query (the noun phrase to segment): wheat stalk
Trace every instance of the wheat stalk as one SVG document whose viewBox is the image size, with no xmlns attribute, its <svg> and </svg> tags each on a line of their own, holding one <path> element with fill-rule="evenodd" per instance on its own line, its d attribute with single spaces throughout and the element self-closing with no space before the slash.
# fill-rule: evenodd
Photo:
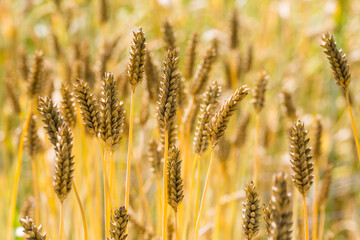
<svg viewBox="0 0 360 240">
<path fill-rule="evenodd" d="M 308 226 L 307 211 L 306 196 L 313 182 L 313 172 L 314 168 L 313 166 L 312 157 L 310 154 L 311 148 L 306 147 L 310 139 L 306 137 L 308 131 L 304 129 L 304 124 L 299 120 L 295 122 L 291 130 L 290 137 L 290 151 L 292 170 L 293 172 L 292 177 L 294 185 L 302 196 L 303 197 L 304 211 L 305 238 L 309 240 Z"/>
</svg>

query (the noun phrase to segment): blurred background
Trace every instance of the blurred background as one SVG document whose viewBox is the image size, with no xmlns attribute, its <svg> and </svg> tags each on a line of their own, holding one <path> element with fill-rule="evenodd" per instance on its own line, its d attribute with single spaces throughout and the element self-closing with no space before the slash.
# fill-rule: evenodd
<svg viewBox="0 0 360 240">
<path fill-rule="evenodd" d="M 112 72 L 119 78 L 120 99 L 124 101 L 128 116 L 130 87 L 123 82 L 128 61 L 132 32 L 141 27 L 146 34 L 147 48 L 151 51 L 154 63 L 160 70 L 165 52 L 162 29 L 164 18 L 171 22 L 179 51 L 180 71 L 183 72 L 187 43 L 192 33 L 197 32 L 199 36 L 196 65 L 199 63 L 207 48 L 216 38 L 217 56 L 209 81 L 218 80 L 223 86 L 225 96 L 229 96 L 231 90 L 243 84 L 253 87 L 260 71 L 266 70 L 270 78 L 260 128 L 260 147 L 259 151 L 260 171 L 259 187 L 262 199 L 268 199 L 272 173 L 289 169 L 288 138 L 287 130 L 289 126 L 283 107 L 282 91 L 286 90 L 291 94 L 299 118 L 303 120 L 312 137 L 311 129 L 316 115 L 321 115 L 324 127 L 323 136 L 323 152 L 320 160 L 320 177 L 328 161 L 334 164 L 333 180 L 326 212 L 326 232 L 335 239 L 359 239 L 359 204 L 360 178 L 355 146 L 343 91 L 334 82 L 329 65 L 321 47 L 321 34 L 328 32 L 333 34 L 338 45 L 347 55 L 352 77 L 350 88 L 352 105 L 356 124 L 360 126 L 359 90 L 360 58 L 360 1 L 352 0 L 251 0 L 227 1 L 183 0 L 115 1 L 103 0 L 1 0 L 0 5 L 0 207 L 0 234 L 8 221 L 8 209 L 16 164 L 17 147 L 22 124 L 26 114 L 27 98 L 26 72 L 31 64 L 35 50 L 42 50 L 44 54 L 45 78 L 43 96 L 51 95 L 56 102 L 61 102 L 60 88 L 62 80 L 71 82 L 80 64 L 84 63 L 83 76 L 92 86 L 96 86 L 96 79 L 104 70 Z M 241 189 L 251 177 L 255 124 L 253 107 L 248 99 L 237 114 L 236 119 L 240 119 L 246 112 L 250 113 L 250 127 L 245 145 L 234 157 L 242 162 L 239 167 L 247 169 L 238 181 L 234 181 L 235 189 Z M 17 213 L 21 211 L 21 206 L 31 189 L 31 169 L 28 156 L 24 155 L 24 160 L 17 204 Z M 119 165 L 125 165 L 127 143 L 125 138 L 115 155 Z M 139 86 L 134 117 L 138 120 L 141 109 L 142 95 L 146 88 L 146 83 Z M 43 224 L 52 239 L 56 239 L 55 217 L 47 221 L 43 218 Z M 235 48 L 231 47 L 232 22 L 235 15 L 238 21 L 238 42 Z M 233 120 L 224 141 L 232 141 L 239 121 Z M 238 226 L 233 236 L 241 236 L 241 208 L 233 225 Z M 81 196 L 86 196 L 87 180 L 78 175 Z M 229 59 L 238 66 L 235 83 L 229 71 Z M 151 106 L 149 129 L 156 128 L 155 107 Z M 226 162 L 227 154 L 222 147 L 217 151 L 217 160 Z M 150 173 L 146 173 L 149 164 L 145 158 L 142 168 L 145 182 Z M 46 137 L 41 127 L 38 132 L 44 142 Z M 45 154 L 51 160 L 53 155 L 50 147 Z M 72 208 L 76 208 L 74 197 L 71 197 Z M 153 199 L 151 187 L 149 187 L 149 199 Z M 135 148 L 140 144 L 135 134 Z M 125 174 L 119 174 L 119 181 L 123 181 Z M 209 220 L 213 213 L 209 210 L 207 214 Z M 259 238 L 266 238 L 263 230 Z M 16 217 L 14 226 L 20 226 Z M 151 209 L 157 204 L 152 201 Z"/>
</svg>

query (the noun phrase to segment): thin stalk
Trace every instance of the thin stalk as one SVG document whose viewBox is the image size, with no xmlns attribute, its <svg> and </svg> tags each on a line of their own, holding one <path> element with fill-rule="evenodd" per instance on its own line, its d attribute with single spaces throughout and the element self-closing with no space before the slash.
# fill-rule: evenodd
<svg viewBox="0 0 360 240">
<path fill-rule="evenodd" d="M 167 239 L 167 208 L 168 206 L 167 201 L 168 195 L 167 191 L 168 185 L 167 178 L 167 174 L 168 154 L 168 144 L 169 146 L 168 138 L 169 138 L 168 134 L 168 130 L 166 128 L 165 133 L 164 161 L 163 176 L 163 211 L 162 222 L 163 226 L 162 231 L 162 239 Z"/>
<path fill-rule="evenodd" d="M 100 188 L 101 178 L 99 174 L 99 172 L 98 159 L 94 158 L 92 158 L 93 166 L 95 174 L 94 175 L 95 193 L 96 197 L 95 201 L 96 217 L 95 219 L 100 219 L 101 217 L 101 197 L 102 199 Z M 96 235 L 100 240 L 101 236 L 101 224 L 94 224 L 94 225 L 96 228 Z M 100 158 L 102 158 L 102 155 L 100 155 Z"/>
<path fill-rule="evenodd" d="M 309 240 L 309 236 L 308 221 L 307 206 L 306 200 L 306 196 L 304 194 L 303 197 L 304 217 L 305 235 L 305 239 L 308 240 Z"/>
<path fill-rule="evenodd" d="M 156 177 L 157 191 L 157 201 L 159 204 L 157 206 L 157 215 L 156 220 L 157 222 L 161 221 L 162 208 L 162 198 L 161 185 L 161 181 L 160 179 Z M 161 235 L 161 226 L 160 224 L 156 224 L 157 228 L 157 235 Z"/>
<path fill-rule="evenodd" d="M 60 204 L 60 214 L 59 229 L 59 240 L 62 240 L 63 236 L 63 201 L 61 201 Z"/>
<path fill-rule="evenodd" d="M 179 231 L 178 226 L 178 215 L 176 210 L 175 212 L 175 234 L 176 240 L 177 240 L 181 239 L 179 237 L 179 232 L 178 229 Z"/>
<path fill-rule="evenodd" d="M 325 209 L 326 205 L 324 204 L 322 204 L 320 208 L 320 215 L 319 228 L 319 232 L 318 239 L 323 239 L 324 232 L 325 222 Z"/>
<path fill-rule="evenodd" d="M 83 206 L 80 199 L 76 185 L 73 179 L 72 180 L 72 184 L 76 197 L 80 210 L 82 218 L 83 223 L 84 233 L 85 240 L 89 239 L 88 238 L 87 230 L 87 226 L 85 214 Z"/>
<path fill-rule="evenodd" d="M 105 158 L 106 152 L 102 151 L 101 144 L 98 138 L 98 142 L 100 149 L 100 154 L 105 156 L 103 158 L 102 156 L 102 161 L 104 176 L 104 182 L 105 196 L 104 203 L 107 198 L 107 196 L 110 196 L 110 191 L 108 179 L 108 171 L 107 173 Z M 110 203 L 110 208 L 113 209 L 113 204 L 111 200 Z"/>
<path fill-rule="evenodd" d="M 293 231 L 292 238 L 293 240 L 297 240 L 298 232 L 298 207 L 299 201 L 298 197 L 299 193 L 298 194 L 297 188 L 296 190 L 294 186 L 293 188 Z"/>
<path fill-rule="evenodd" d="M 109 176 L 108 172 L 109 168 L 109 150 L 106 146 L 104 153 L 103 163 L 104 167 L 104 179 L 105 197 L 104 201 L 105 215 L 105 238 L 107 239 L 109 232 L 110 222 L 109 222 L 111 214 L 112 208 L 113 210 L 112 206 L 110 206 L 111 201 L 112 203 L 111 192 L 111 186 L 108 185 L 109 181 Z"/>
<path fill-rule="evenodd" d="M 191 202 L 193 198 L 195 186 L 195 181 L 196 167 L 199 157 L 199 156 L 197 153 L 193 162 L 192 175 L 191 183 L 190 194 L 188 200 L 189 198 L 189 203 L 187 208 L 186 213 L 184 225 L 185 229 L 183 232 L 183 239 L 186 239 L 186 236 L 188 227 L 188 223 L 192 206 Z M 196 212 L 196 209 L 195 210 Z"/>
<path fill-rule="evenodd" d="M 355 124 L 354 120 L 350 103 L 349 94 L 350 94 L 347 88 L 346 90 L 346 97 L 347 105 L 351 121 L 352 128 L 355 142 L 357 151 L 358 159 L 360 162 L 360 146 L 358 140 Z"/>
<path fill-rule="evenodd" d="M 317 240 L 318 228 L 318 209 L 319 205 L 318 198 L 318 189 L 319 175 L 318 160 L 317 158 L 314 169 L 314 192 L 313 201 L 312 220 L 313 218 L 312 225 L 312 240 Z"/>
<path fill-rule="evenodd" d="M 8 224 L 7 238 L 5 239 L 11 240 L 12 238 L 12 226 L 15 215 L 15 210 L 18 190 L 20 175 L 21 174 L 22 160 L 24 145 L 24 140 L 26 132 L 27 132 L 31 117 L 32 104 L 32 100 L 28 107 L 27 114 L 23 129 L 21 135 L 19 146 L 16 171 L 14 181 L 14 189 L 12 193 L 10 208 L 10 212 L 9 216 L 10 216 Z"/>
<path fill-rule="evenodd" d="M 130 118 L 129 127 L 129 138 L 128 151 L 127 162 L 126 181 L 125 200 L 125 208 L 128 209 L 129 209 L 129 198 L 130 184 L 130 180 L 131 160 L 132 150 L 133 130 L 133 120 L 134 102 L 135 88 L 133 88 L 131 96 Z"/>
<path fill-rule="evenodd" d="M 255 139 L 254 154 L 254 158 L 253 181 L 255 185 L 257 185 L 258 175 L 258 150 L 259 134 L 260 116 L 258 112 L 256 114 L 256 126 Z"/>
<path fill-rule="evenodd" d="M 36 159 L 35 157 L 31 159 L 32 169 L 33 188 L 34 192 L 35 202 L 35 224 L 38 225 L 40 221 L 39 204 L 40 206 L 39 195 L 39 191 L 38 187 L 40 186 L 38 185 L 37 172 L 35 159 Z"/>
<path fill-rule="evenodd" d="M 195 238 L 193 239 L 197 240 L 199 236 L 200 219 L 201 219 L 202 212 L 204 207 L 206 194 L 209 183 L 208 184 L 211 172 L 211 168 L 214 157 L 214 147 L 212 147 L 211 150 L 211 154 L 210 161 L 206 178 L 204 188 L 199 210 L 197 218 L 195 228 L 195 232 L 194 234 Z"/>
<path fill-rule="evenodd" d="M 114 153 L 112 149 L 110 149 L 109 152 L 110 160 L 109 158 L 110 174 L 110 179 L 109 177 L 110 186 L 109 184 L 110 190 L 110 197 L 112 201 L 113 202 L 117 202 L 116 193 L 116 189 L 117 189 L 115 185 L 116 185 L 115 174 L 115 166 L 114 159 L 113 157 Z M 112 209 L 111 210 L 112 212 Z"/>
<path fill-rule="evenodd" d="M 201 173 L 200 169 L 201 171 L 200 164 L 200 160 L 199 158 L 197 169 L 197 178 L 196 187 L 195 204 L 195 219 L 194 217 L 195 221 L 198 217 L 199 200 L 200 198 L 200 175 L 201 175 L 200 171 Z M 196 222 L 194 222 L 194 227 L 196 227 Z"/>
</svg>

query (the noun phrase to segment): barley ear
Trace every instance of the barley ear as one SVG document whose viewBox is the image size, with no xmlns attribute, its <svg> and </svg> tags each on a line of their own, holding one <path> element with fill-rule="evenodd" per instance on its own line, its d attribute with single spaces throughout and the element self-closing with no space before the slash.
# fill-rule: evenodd
<svg viewBox="0 0 360 240">
<path fill-rule="evenodd" d="M 256 112 L 260 112 L 262 109 L 264 105 L 265 97 L 265 90 L 266 92 L 269 76 L 270 75 L 267 75 L 266 71 L 262 71 L 259 75 L 259 77 L 255 84 L 255 86 L 253 92 L 253 98 L 252 102 L 256 111 Z"/>
<path fill-rule="evenodd" d="M 203 92 L 209 78 L 210 72 L 216 56 L 216 50 L 212 44 L 207 50 L 201 62 L 197 68 L 197 69 L 193 78 L 192 83 L 190 88 L 190 92 L 193 96 L 197 96 Z"/>
<path fill-rule="evenodd" d="M 124 106 L 123 102 L 119 101 L 116 90 L 116 82 L 112 73 L 106 73 L 103 79 L 102 83 L 101 99 L 100 104 L 101 122 L 100 135 L 104 142 L 111 148 L 118 144 L 122 137 L 121 137 L 124 120 Z"/>
<path fill-rule="evenodd" d="M 72 181 L 74 170 L 74 156 L 72 156 L 73 140 L 72 132 L 69 127 L 64 121 L 60 127 L 59 126 L 58 133 L 57 142 L 55 151 L 56 155 L 55 171 L 54 178 L 54 186 L 55 192 L 60 200 L 60 201 L 64 201 L 68 195 L 71 190 L 72 186 Z"/>
<path fill-rule="evenodd" d="M 207 129 L 211 116 L 214 113 L 218 106 L 218 99 L 222 90 L 221 85 L 220 87 L 216 81 L 211 85 L 209 86 L 207 90 L 203 95 L 201 103 L 199 115 L 198 120 L 198 124 L 196 128 L 194 140 L 194 147 L 195 153 L 200 155 L 204 153 L 207 149 L 209 142 L 209 137 Z"/>
<path fill-rule="evenodd" d="M 313 182 L 313 171 L 314 167 L 313 166 L 312 157 L 310 154 L 311 148 L 307 147 L 309 140 L 307 137 L 308 130 L 305 130 L 304 125 L 299 119 L 296 123 L 295 121 L 291 130 L 290 137 L 290 145 L 291 167 L 293 172 L 292 176 L 294 184 L 300 193 L 304 196 L 307 194 Z"/>
<path fill-rule="evenodd" d="M 177 100 L 179 79 L 180 77 L 177 72 L 178 64 L 178 59 L 174 50 L 169 50 L 166 54 L 164 63 L 162 80 L 161 80 L 159 92 L 159 97 L 157 109 L 157 118 L 159 123 L 160 129 L 167 130 L 171 127 L 170 126 L 175 118 L 176 114 Z"/>
<path fill-rule="evenodd" d="M 323 41 L 321 45 L 324 49 L 324 53 L 326 54 L 332 69 L 334 77 L 336 84 L 346 90 L 351 80 L 349 65 L 348 66 L 346 54 L 342 54 L 342 49 L 338 50 L 337 45 L 335 41 L 333 36 L 328 33 L 327 33 L 323 35 L 322 36 L 322 41 Z"/>
<path fill-rule="evenodd" d="M 196 58 L 196 50 L 198 42 L 198 35 L 197 33 L 193 33 L 190 38 L 188 42 L 188 44 L 186 54 L 184 70 L 184 76 L 187 80 L 191 79 L 194 73 L 194 70 Z"/>
<path fill-rule="evenodd" d="M 287 186 L 287 175 L 281 171 L 280 173 L 273 175 L 273 182 L 271 200 L 272 225 L 272 239 L 287 240 L 291 240 L 292 228 L 292 214 L 291 195 L 288 191 Z"/>
<path fill-rule="evenodd" d="M 208 132 L 212 146 L 213 148 L 223 136 L 228 125 L 230 119 L 232 115 L 233 115 L 237 108 L 239 103 L 246 97 L 250 90 L 246 85 L 244 85 L 235 91 L 229 99 L 225 101 L 219 111 L 216 113 L 214 115 L 211 119 L 208 126 Z"/>
<path fill-rule="evenodd" d="M 36 122 L 36 115 L 32 114 L 27 131 L 25 139 L 25 147 L 30 157 L 34 157 L 37 154 L 41 152 L 43 147 L 42 144 L 41 140 L 37 132 L 38 130 Z"/>
<path fill-rule="evenodd" d="M 119 209 L 115 209 L 111 219 L 110 232 L 110 238 L 107 239 L 110 240 L 126 240 L 128 235 L 126 234 L 127 224 L 128 226 L 129 217 L 128 213 L 125 207 L 120 207 Z"/>
<path fill-rule="evenodd" d="M 160 179 L 162 175 L 162 167 L 163 163 L 162 162 L 163 158 L 163 154 L 157 143 L 154 139 L 152 139 L 149 144 L 148 151 L 148 158 L 151 164 L 151 170 L 155 175 L 157 177 Z"/>
<path fill-rule="evenodd" d="M 47 97 L 43 98 L 39 97 L 39 102 L 38 109 L 40 113 L 43 117 L 43 121 L 45 125 L 45 129 L 49 137 L 50 142 L 51 142 L 56 149 L 57 146 L 57 140 L 58 130 L 62 124 L 63 122 L 62 116 L 60 115 L 60 111 L 50 98 Z"/>
<path fill-rule="evenodd" d="M 297 114 L 296 112 L 296 108 L 293 102 L 292 95 L 288 90 L 284 89 L 281 93 L 281 99 L 283 104 L 283 108 L 287 117 L 292 120 L 295 119 L 296 119 Z"/>
<path fill-rule="evenodd" d="M 27 196 L 22 205 L 20 213 L 20 219 L 26 218 L 27 217 L 32 218 L 36 215 L 34 215 L 35 202 L 35 198 L 32 196 Z"/>
<path fill-rule="evenodd" d="M 234 9 L 232 13 L 230 24 L 231 28 L 230 45 L 231 49 L 235 49 L 238 47 L 239 43 L 239 32 L 238 34 L 239 26 L 238 13 L 236 9 Z"/>
<path fill-rule="evenodd" d="M 75 103 L 73 95 L 73 93 L 67 84 L 62 84 L 61 89 L 62 100 L 61 104 L 61 108 L 62 116 L 64 117 L 64 121 L 71 127 L 75 127 L 76 121 L 76 114 Z"/>
<path fill-rule="evenodd" d="M 259 231 L 260 223 L 260 200 L 258 197 L 258 193 L 255 186 L 253 182 L 252 181 L 245 187 L 246 197 L 246 202 L 243 203 L 243 216 L 242 214 L 243 222 L 243 232 L 246 239 L 252 239 L 256 236 Z"/>
<path fill-rule="evenodd" d="M 144 70 L 146 78 L 146 86 L 151 102 L 156 102 L 158 93 L 158 89 L 160 82 L 160 78 L 159 73 L 157 67 L 153 62 L 152 57 L 149 51 L 147 49 L 146 54 L 145 62 L 144 69 Z"/>
<path fill-rule="evenodd" d="M 319 161 L 319 159 L 321 155 L 322 136 L 323 128 L 321 118 L 321 117 L 319 114 L 316 118 L 315 122 L 314 131 L 314 139 L 313 150 L 313 154 L 315 161 Z"/>
<path fill-rule="evenodd" d="M 20 222 L 24 229 L 23 232 L 28 235 L 27 240 L 46 240 L 46 233 L 41 233 L 42 231 L 42 226 L 37 227 L 34 223 L 32 219 L 26 216 L 25 218 L 20 219 Z"/>
<path fill-rule="evenodd" d="M 272 233 L 272 228 L 271 205 L 271 201 L 267 204 L 263 204 L 264 222 L 266 226 L 266 231 L 269 239 Z"/>
<path fill-rule="evenodd" d="M 133 32 L 133 39 L 131 45 L 130 53 L 130 57 L 128 67 L 128 78 L 133 90 L 141 83 L 143 79 L 144 71 L 145 60 L 146 50 L 145 35 L 141 28 L 140 27 L 138 32 Z"/>
<path fill-rule="evenodd" d="M 167 177 L 168 179 L 168 201 L 169 205 L 173 208 L 176 213 L 177 209 L 184 197 L 183 186 L 183 180 L 181 177 L 181 162 L 182 162 L 179 158 L 180 153 L 178 149 L 176 147 L 172 147 L 169 152 L 168 167 Z"/>
<path fill-rule="evenodd" d="M 34 62 L 29 76 L 28 85 L 28 92 L 31 99 L 38 96 L 39 95 L 41 90 L 41 86 L 43 83 L 43 52 L 41 51 L 36 51 L 34 57 Z"/>
<path fill-rule="evenodd" d="M 99 132 L 100 128 L 100 113 L 97 100 L 93 94 L 90 90 L 87 83 L 79 79 L 76 79 L 75 84 L 75 96 L 79 106 L 81 115 L 82 115 L 82 121 L 84 125 L 89 132 L 95 134 L 96 136 Z"/>
<path fill-rule="evenodd" d="M 333 166 L 334 165 L 330 164 L 327 166 L 322 178 L 322 183 L 319 194 L 319 202 L 323 204 L 326 204 L 330 190 L 331 183 L 332 181 L 332 172 Z"/>
<path fill-rule="evenodd" d="M 169 20 L 170 19 L 164 19 L 162 24 L 162 28 L 161 30 L 163 34 L 163 38 L 165 43 L 166 49 L 167 50 L 172 50 L 176 51 L 176 44 L 175 35 L 173 29 L 173 27 Z"/>
</svg>

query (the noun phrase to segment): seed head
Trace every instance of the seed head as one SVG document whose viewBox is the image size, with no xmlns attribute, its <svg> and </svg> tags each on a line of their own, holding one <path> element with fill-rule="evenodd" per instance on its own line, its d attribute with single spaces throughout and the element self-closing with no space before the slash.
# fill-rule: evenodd
<svg viewBox="0 0 360 240">
<path fill-rule="evenodd" d="M 230 119 L 233 114 L 236 110 L 238 106 L 238 105 L 247 95 L 250 90 L 251 89 L 248 89 L 246 85 L 244 85 L 235 91 L 232 95 L 228 100 L 224 102 L 222 106 L 218 112 L 214 114 L 214 115 L 210 120 L 208 128 L 208 132 L 212 146 L 213 148 L 223 136 L 228 125 Z"/>
<path fill-rule="evenodd" d="M 32 219 L 28 217 L 26 217 L 19 220 L 24 229 L 24 233 L 28 235 L 27 240 L 46 240 L 46 233 L 42 234 L 42 226 L 37 227 L 34 223 Z"/>
<path fill-rule="evenodd" d="M 127 225 L 129 220 L 129 216 L 127 211 L 125 207 L 120 207 L 119 209 L 115 209 L 111 220 L 110 231 L 110 238 L 107 239 L 110 240 L 126 240 L 128 235 L 126 233 Z"/>
<path fill-rule="evenodd" d="M 192 78 L 193 77 L 195 64 L 196 58 L 196 50 L 198 42 L 198 35 L 197 33 L 193 33 L 190 38 L 188 42 L 187 50 L 186 54 L 185 63 L 184 77 L 188 80 Z"/>
<path fill-rule="evenodd" d="M 190 93 L 194 96 L 201 94 L 206 86 L 208 79 L 210 74 L 211 68 L 215 60 L 216 55 L 216 51 L 213 45 L 207 49 L 207 50 L 202 60 L 195 73 L 190 89 Z"/>
<path fill-rule="evenodd" d="M 124 119 L 124 109 L 123 102 L 120 102 L 117 97 L 116 88 L 116 82 L 112 73 L 106 73 L 102 83 L 101 99 L 100 106 L 101 126 L 100 133 L 101 137 L 107 146 L 111 148 L 119 143 L 121 139 L 121 136 Z"/>
<path fill-rule="evenodd" d="M 37 132 L 38 130 L 36 122 L 36 116 L 33 114 L 32 113 L 30 120 L 28 128 L 26 135 L 25 142 L 25 146 L 30 157 L 33 158 L 34 156 L 42 151 L 42 145 L 41 140 Z"/>
<path fill-rule="evenodd" d="M 75 83 L 75 96 L 79 106 L 81 115 L 82 115 L 82 120 L 84 125 L 89 132 L 95 134 L 96 136 L 99 132 L 100 128 L 100 113 L 97 101 L 95 97 L 91 91 L 90 90 L 87 83 L 79 79 L 77 79 Z"/>
<path fill-rule="evenodd" d="M 164 43 L 165 41 L 166 50 L 172 50 L 176 51 L 176 44 L 175 37 L 172 24 L 170 23 L 169 19 L 164 19 L 162 28 Z"/>
<path fill-rule="evenodd" d="M 130 51 L 130 56 L 128 68 L 128 78 L 131 84 L 133 89 L 134 89 L 141 83 L 143 79 L 144 71 L 145 60 L 146 50 L 145 35 L 141 28 L 140 27 L 138 32 L 133 32 L 133 38 Z"/>
<path fill-rule="evenodd" d="M 40 113 L 43 117 L 43 121 L 45 125 L 45 129 L 49 137 L 50 142 L 51 142 L 56 149 L 57 146 L 57 140 L 58 130 L 62 124 L 63 123 L 63 119 L 58 108 L 57 107 L 53 102 L 51 98 L 45 97 L 46 98 L 39 97 L 39 102 L 38 109 Z"/>
<path fill-rule="evenodd" d="M 168 168 L 167 176 L 168 180 L 168 201 L 169 205 L 173 208 L 176 213 L 177 209 L 177 208 L 183 199 L 184 198 L 183 187 L 183 181 L 181 177 L 181 162 L 182 162 L 179 158 L 180 153 L 178 149 L 176 147 L 172 147 L 169 153 Z"/>
<path fill-rule="evenodd" d="M 324 49 L 324 53 L 326 54 L 332 69 L 336 84 L 346 90 L 351 80 L 351 76 L 349 66 L 347 62 L 347 59 L 346 54 L 342 54 L 342 49 L 338 50 L 337 45 L 335 41 L 333 36 L 328 33 L 322 35 L 322 41 L 323 41 L 321 45 Z"/>
<path fill-rule="evenodd" d="M 165 58 L 163 72 L 162 80 L 160 84 L 158 105 L 157 108 L 157 118 L 159 123 L 160 129 L 167 130 L 169 129 L 171 124 L 175 118 L 176 114 L 177 97 L 178 93 L 179 75 L 177 72 L 178 63 L 178 59 L 174 50 L 169 50 Z"/>
<path fill-rule="evenodd" d="M 246 196 L 247 200 L 243 204 L 243 216 L 242 214 L 243 222 L 243 232 L 247 240 L 248 239 L 252 239 L 256 236 L 259 231 L 260 219 L 260 202 L 256 188 L 253 182 L 250 182 L 245 188 Z"/>
<path fill-rule="evenodd" d="M 256 111 L 256 112 L 260 112 L 262 109 L 264 105 L 265 97 L 265 92 L 267 88 L 267 85 L 269 77 L 266 72 L 267 71 L 262 71 L 260 74 L 258 79 L 255 85 L 253 92 L 253 98 L 252 102 Z"/>
<path fill-rule="evenodd" d="M 313 154 L 315 161 L 318 161 L 321 155 L 322 136 L 322 132 L 323 128 L 321 118 L 322 117 L 318 116 L 316 118 L 314 129 L 314 141 Z"/>
<path fill-rule="evenodd" d="M 62 98 L 61 107 L 62 116 L 64 117 L 64 121 L 71 127 L 75 127 L 76 121 L 76 112 L 74 99 L 73 94 L 71 90 L 67 84 L 62 84 L 61 91 Z"/>
<path fill-rule="evenodd" d="M 36 51 L 34 57 L 34 62 L 31 71 L 28 82 L 28 88 L 29 96 L 32 98 L 36 97 L 40 94 L 41 88 L 42 83 L 43 85 L 43 52 L 41 51 Z"/>
<path fill-rule="evenodd" d="M 64 201 L 68 195 L 72 187 L 72 181 L 74 169 L 74 156 L 72 156 L 73 140 L 72 132 L 69 127 L 64 121 L 58 130 L 57 142 L 55 151 L 56 153 L 56 159 L 54 179 L 54 186 L 55 192 L 60 200 L 60 201 Z"/>
<path fill-rule="evenodd" d="M 304 124 L 299 120 L 295 122 L 291 130 L 290 137 L 290 147 L 291 165 L 293 172 L 292 176 L 294 185 L 295 185 L 300 193 L 304 196 L 307 194 L 313 182 L 313 166 L 312 157 L 310 154 L 311 148 L 307 147 L 309 140 L 307 137 L 308 130 L 304 130 Z"/>
<path fill-rule="evenodd" d="M 159 86 L 160 82 L 160 77 L 158 71 L 157 66 L 153 63 L 151 55 L 149 51 L 146 51 L 145 66 L 145 73 L 146 79 L 147 89 L 149 96 L 150 99 L 153 103 L 157 101 L 158 91 Z"/>
<path fill-rule="evenodd" d="M 207 90 L 203 95 L 198 120 L 198 125 L 196 128 L 194 140 L 194 145 L 195 153 L 200 155 L 206 151 L 209 143 L 209 138 L 207 129 L 210 119 L 212 115 L 215 111 L 218 106 L 218 99 L 220 95 L 221 91 L 221 86 L 219 86 L 217 82 L 213 82 L 212 86 L 209 86 Z"/>
<path fill-rule="evenodd" d="M 271 234 L 272 238 L 270 239 L 285 240 L 290 240 L 292 232 L 292 214 L 291 197 L 291 193 L 288 192 L 287 187 L 287 174 L 281 172 L 273 176 L 273 182 L 271 200 L 271 206 L 272 230 Z"/>
<path fill-rule="evenodd" d="M 238 31 L 239 27 L 238 14 L 236 9 L 234 9 L 232 14 L 231 21 L 231 35 L 230 39 L 231 39 L 230 45 L 231 49 L 236 49 L 238 47 L 239 43 Z"/>
</svg>

